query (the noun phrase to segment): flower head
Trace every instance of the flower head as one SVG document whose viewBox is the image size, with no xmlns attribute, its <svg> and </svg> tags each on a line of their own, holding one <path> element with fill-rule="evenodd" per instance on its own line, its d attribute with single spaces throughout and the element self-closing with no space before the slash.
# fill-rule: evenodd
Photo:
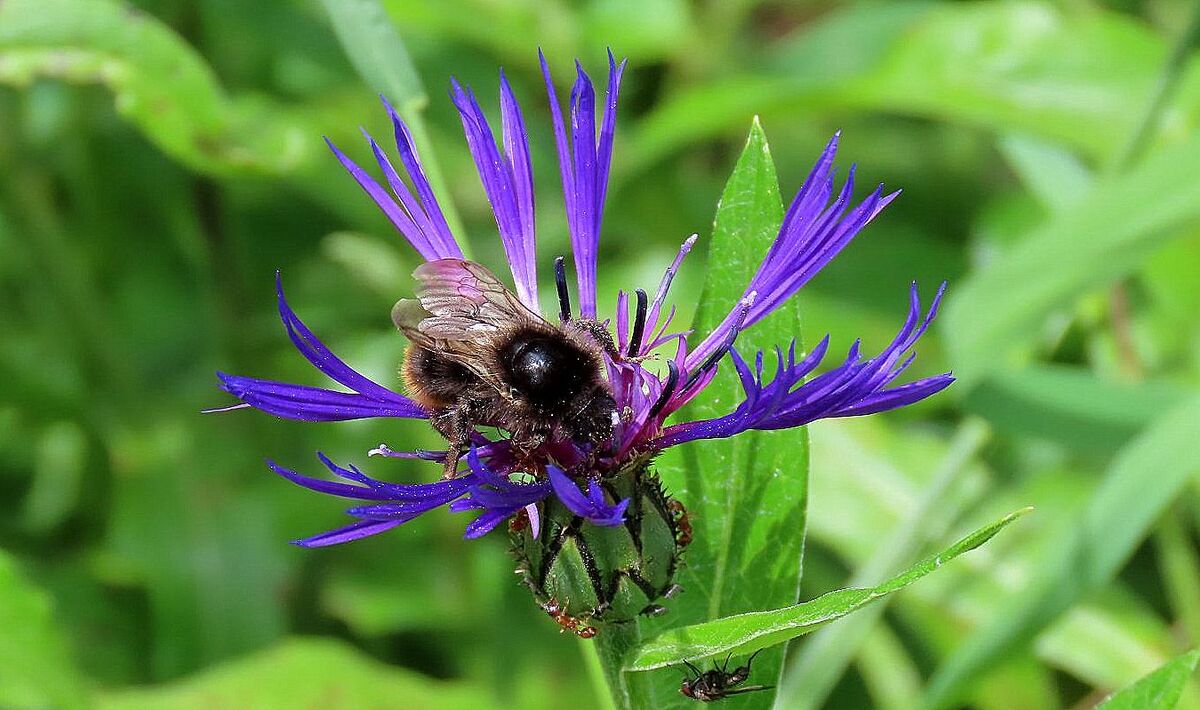
<svg viewBox="0 0 1200 710">
<path fill-rule="evenodd" d="M 890 344 L 875 356 L 864 356 L 857 341 L 839 364 L 812 377 L 828 354 L 828 336 L 809 352 L 797 354 L 795 343 L 775 348 L 773 374 L 767 375 L 762 351 L 749 362 L 735 349 L 738 334 L 774 311 L 831 261 L 898 193 L 885 194 L 881 186 L 855 205 L 853 168 L 836 191 L 833 166 L 839 135 L 833 136 L 792 201 L 776 237 L 751 281 L 716 330 L 698 335 L 671 329 L 675 310 L 668 302 L 672 282 L 697 238 L 686 239 L 651 296 L 643 289 L 618 293 L 611 348 L 604 354 L 603 365 L 619 417 L 605 446 L 552 437 L 531 452 L 517 452 L 511 442 L 472 432 L 466 472 L 456 478 L 423 485 L 401 485 L 370 479 L 355 467 L 343 468 L 318 455 L 333 474 L 352 483 L 318 480 L 271 463 L 275 472 L 311 490 L 366 502 L 347 511 L 359 521 L 343 528 L 297 542 L 307 546 L 336 544 L 382 532 L 438 507 L 478 512 L 465 531 L 468 539 L 481 536 L 523 510 L 536 530 L 539 505 L 554 499 L 580 519 L 597 526 L 620 526 L 630 499 L 617 500 L 604 480 L 658 452 L 692 440 L 730 437 L 750 429 L 770 430 L 797 427 L 822 418 L 858 416 L 903 407 L 944 389 L 954 380 L 948 373 L 899 385 L 892 384 L 913 360 L 912 349 L 935 316 L 945 284 L 924 310 L 913 283 L 907 318 Z M 611 55 L 601 122 L 596 122 L 597 97 L 593 83 L 579 64 L 569 99 L 569 131 L 545 59 L 541 58 L 560 166 L 581 319 L 608 328 L 597 320 L 597 255 L 614 140 L 618 93 L 625 64 Z M 499 141 L 471 90 L 453 81 L 451 97 L 462 119 L 467 144 L 492 207 L 513 280 L 515 297 L 538 318 L 572 318 L 564 261 L 556 261 L 555 277 L 561 312 L 547 317 L 539 312 L 532 170 L 524 116 L 502 72 L 500 86 L 501 129 Z M 285 418 L 320 422 L 375 417 L 425 418 L 433 414 L 412 399 L 361 376 L 324 346 L 290 308 L 277 282 L 279 311 L 287 333 L 303 356 L 349 392 L 220 374 L 221 386 L 245 405 Z M 387 188 L 330 142 L 334 155 L 417 252 L 428 261 L 464 258 L 426 177 L 409 128 L 385 100 L 406 181 L 374 138 L 366 136 Z M 731 412 L 715 419 L 667 424 L 667 419 L 700 394 L 726 362 L 738 373 L 746 398 Z M 370 454 L 437 460 L 446 452 L 399 453 L 382 444 Z M 649 367 L 653 354 L 662 357 L 662 367 Z"/>
</svg>

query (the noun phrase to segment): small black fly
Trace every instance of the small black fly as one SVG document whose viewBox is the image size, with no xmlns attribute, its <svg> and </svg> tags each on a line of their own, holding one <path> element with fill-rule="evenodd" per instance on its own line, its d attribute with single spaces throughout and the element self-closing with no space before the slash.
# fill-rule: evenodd
<svg viewBox="0 0 1200 710">
<path fill-rule="evenodd" d="M 725 663 L 718 667 L 715 663 L 711 671 L 703 671 L 685 660 L 684 663 L 694 676 L 683 680 L 679 690 L 684 696 L 703 702 L 710 702 L 720 700 L 730 696 L 769 689 L 774 686 L 757 685 L 738 687 L 748 679 L 751 671 L 751 664 L 754 658 L 762 649 L 750 656 L 745 666 L 737 667 L 732 673 L 727 670 L 731 655 L 727 657 Z"/>
</svg>

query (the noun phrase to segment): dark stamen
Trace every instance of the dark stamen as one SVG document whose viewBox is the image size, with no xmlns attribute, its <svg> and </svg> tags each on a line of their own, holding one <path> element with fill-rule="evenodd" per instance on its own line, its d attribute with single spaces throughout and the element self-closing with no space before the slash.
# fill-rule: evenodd
<svg viewBox="0 0 1200 710">
<path fill-rule="evenodd" d="M 652 419 L 658 415 L 666 405 L 674 393 L 679 377 L 679 370 L 677 365 L 674 360 L 668 360 L 667 365 L 669 372 L 667 381 L 660 395 L 651 409 L 649 414 L 646 420 Z"/>
<path fill-rule="evenodd" d="M 736 339 L 737 331 L 733 331 L 726 339 L 724 343 L 716 350 L 697 368 L 692 372 L 683 387 L 683 391 L 689 390 L 697 381 L 704 374 L 716 366 L 719 361 L 726 355 Z"/>
<path fill-rule="evenodd" d="M 569 294 L 567 288 L 564 257 L 560 256 L 555 259 L 554 265 L 556 285 L 560 308 L 560 321 L 566 322 L 571 320 L 571 307 Z"/>
<path fill-rule="evenodd" d="M 716 366 L 720 359 L 724 357 L 732 347 L 744 323 L 755 295 L 753 291 L 749 297 L 741 302 L 741 309 L 738 317 L 731 326 L 730 331 L 721 345 L 703 361 L 701 365 L 690 373 L 689 377 L 681 390 L 687 392 L 701 376 Z"/>
<path fill-rule="evenodd" d="M 636 290 L 637 304 L 634 323 L 629 344 L 627 351 L 627 357 L 635 357 L 639 353 L 642 343 L 646 322 L 648 299 L 647 293 L 641 288 Z"/>
</svg>

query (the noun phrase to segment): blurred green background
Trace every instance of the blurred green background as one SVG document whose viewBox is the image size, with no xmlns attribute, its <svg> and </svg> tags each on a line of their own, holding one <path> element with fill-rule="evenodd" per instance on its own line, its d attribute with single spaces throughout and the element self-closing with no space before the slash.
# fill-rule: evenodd
<svg viewBox="0 0 1200 710">
<path fill-rule="evenodd" d="M 904 316 L 908 281 L 952 284 L 938 330 L 923 341 L 914 376 L 953 369 L 962 379 L 944 395 L 892 415 L 814 424 L 810 522 L 802 598 L 850 583 L 872 583 L 958 533 L 1027 503 L 1038 511 L 987 546 L 880 605 L 807 638 L 793 649 L 780 707 L 907 708 L 946 699 L 976 708 L 1084 708 L 1200 641 L 1200 458 L 1200 73 L 1190 49 L 1196 3 L 1180 1 L 882 2 L 387 0 L 376 17 L 368 1 L 6 0 L 0 11 L 0 708 L 596 707 L 579 641 L 561 635 L 514 581 L 502 536 L 463 543 L 463 518 L 440 511 L 373 540 L 312 552 L 285 543 L 342 523 L 342 504 L 287 484 L 264 468 L 265 457 L 316 474 L 316 449 L 392 480 L 429 480 L 435 466 L 365 458 L 381 440 L 400 450 L 437 444 L 427 426 L 392 421 L 310 425 L 248 412 L 201 416 L 199 410 L 230 401 L 215 386 L 215 369 L 323 385 L 289 343 L 274 314 L 272 272 L 282 268 L 293 307 L 344 360 L 389 385 L 404 346 L 387 319 L 417 259 L 323 147 L 326 134 L 363 164 L 371 162 L 357 126 L 390 135 L 375 94 L 383 90 L 420 124 L 477 260 L 499 264 L 499 239 L 445 89 L 452 74 L 473 86 L 492 117 L 501 64 L 522 98 L 533 145 L 542 272 L 568 244 L 536 46 L 545 49 L 565 93 L 574 56 L 603 78 L 605 46 L 628 59 L 601 255 L 601 292 L 610 305 L 618 288 L 652 287 L 680 241 L 695 231 L 703 237 L 675 292 L 687 315 L 697 298 L 714 206 L 755 113 L 764 122 L 785 194 L 793 193 L 831 132 L 843 129 L 840 165 L 859 162 L 860 196 L 880 180 L 905 194 L 801 295 L 809 340 L 832 331 L 836 350 L 863 336 L 869 351 L 885 345 Z M 1181 707 L 1200 708 L 1194 686 Z"/>
</svg>

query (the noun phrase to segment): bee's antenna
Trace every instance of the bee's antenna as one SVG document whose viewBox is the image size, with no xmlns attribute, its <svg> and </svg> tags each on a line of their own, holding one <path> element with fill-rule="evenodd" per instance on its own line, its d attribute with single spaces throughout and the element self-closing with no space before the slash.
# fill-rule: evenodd
<svg viewBox="0 0 1200 710">
<path fill-rule="evenodd" d="M 651 409 L 647 417 L 647 420 L 654 418 L 666 405 L 674 393 L 679 377 L 679 370 L 675 360 L 667 360 L 667 365 L 669 372 L 667 381 L 659 397 Z"/>
<path fill-rule="evenodd" d="M 698 678 L 703 675 L 702 671 L 694 665 L 685 659 L 683 662 L 687 668 L 691 670 Z"/>
<path fill-rule="evenodd" d="M 637 304 L 635 318 L 627 352 L 627 357 L 634 357 L 639 353 L 642 343 L 646 322 L 648 303 L 648 295 L 644 290 L 640 288 L 636 290 Z"/>
<path fill-rule="evenodd" d="M 732 651 L 727 656 L 726 660 L 721 667 L 722 673 L 727 673 L 727 668 L 732 656 Z"/>
<path fill-rule="evenodd" d="M 566 322 L 571 320 L 571 309 L 569 293 L 567 287 L 564 257 L 558 256 L 555 260 L 554 265 L 556 286 L 560 309 L 560 321 Z"/>
</svg>

